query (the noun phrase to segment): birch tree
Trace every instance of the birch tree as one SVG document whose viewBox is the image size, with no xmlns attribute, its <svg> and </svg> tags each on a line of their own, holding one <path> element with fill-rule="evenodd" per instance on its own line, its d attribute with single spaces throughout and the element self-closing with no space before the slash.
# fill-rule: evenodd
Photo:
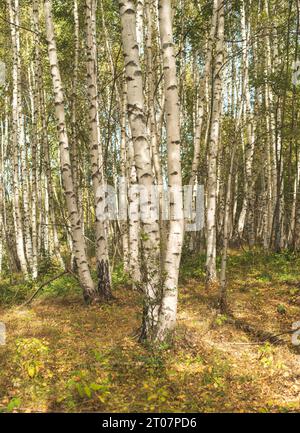
<svg viewBox="0 0 300 433">
<path fill-rule="evenodd" d="M 19 5 L 18 0 L 7 0 L 7 4 L 9 13 L 13 59 L 13 69 L 12 73 L 13 79 L 12 115 L 12 136 L 13 158 L 13 210 L 17 252 L 20 263 L 21 269 L 25 277 L 28 277 L 29 273 L 28 267 L 25 254 L 25 250 L 23 234 L 23 225 L 21 209 L 19 182 L 19 157 L 20 153 L 19 144 L 21 141 L 22 127 L 21 123 L 22 115 L 21 107 L 22 101 L 21 102 L 20 59 L 20 52 L 19 29 L 18 23 Z"/>
<path fill-rule="evenodd" d="M 98 98 L 97 73 L 96 24 L 96 2 L 93 0 L 86 0 L 86 40 L 87 72 L 87 82 L 89 105 L 89 131 L 90 157 L 92 172 L 92 178 L 95 206 L 96 221 L 95 225 L 98 284 L 97 288 L 101 299 L 108 300 L 112 299 L 108 252 L 107 237 L 107 230 L 105 218 L 100 219 L 98 208 L 101 203 L 105 202 L 105 186 L 103 164 L 103 155 L 100 134 Z"/>
<path fill-rule="evenodd" d="M 214 3 L 213 13 L 217 15 L 216 52 L 214 63 L 212 89 L 212 102 L 211 115 L 210 134 L 208 150 L 207 197 L 206 223 L 207 237 L 207 259 L 206 263 L 207 281 L 209 285 L 217 282 L 216 261 L 216 240 L 217 236 L 216 229 L 216 216 L 217 194 L 217 166 L 218 144 L 220 135 L 222 82 L 222 70 L 224 54 L 224 6 L 221 0 L 215 0 Z"/>
<path fill-rule="evenodd" d="M 181 142 L 180 129 L 180 111 L 176 67 L 176 62 L 173 38 L 172 19 L 172 12 L 170 0 L 160 0 L 158 4 L 159 10 L 159 25 L 163 64 L 164 76 L 165 107 L 166 119 L 167 144 L 168 160 L 168 181 L 170 193 L 170 219 L 164 264 L 164 269 L 165 277 L 163 287 L 162 301 L 160 308 L 157 340 L 163 340 L 175 328 L 176 321 L 178 290 L 178 280 L 184 231 L 182 186 L 181 163 L 180 146 Z"/>
<path fill-rule="evenodd" d="M 70 154 L 68 136 L 66 127 L 64 103 L 64 96 L 60 71 L 58 63 L 56 43 L 52 13 L 52 0 L 44 0 L 44 9 L 49 61 L 51 72 L 53 88 L 55 108 L 55 113 L 57 121 L 57 125 L 60 155 L 61 170 L 64 190 L 71 225 L 74 253 L 77 265 L 81 286 L 82 284 L 84 298 L 87 303 L 95 300 L 97 296 L 91 276 L 85 248 L 85 241 L 82 231 L 82 224 L 76 201 L 74 190 L 70 159 Z"/>
<path fill-rule="evenodd" d="M 137 171 L 137 176 L 138 184 L 144 188 L 146 193 L 150 197 L 152 188 L 154 184 L 154 180 L 152 169 L 149 138 L 147 134 L 143 88 L 143 83 L 136 32 L 136 12 L 133 0 L 119 0 L 121 23 L 122 30 L 121 32 L 125 66 L 125 72 L 127 83 L 127 109 L 131 133 L 133 142 L 135 166 Z M 155 335 L 158 321 L 159 306 L 158 301 L 160 289 L 160 273 L 159 228 L 158 219 L 151 219 L 143 218 L 141 222 L 142 233 L 141 236 L 143 257 L 141 266 L 142 270 L 143 291 L 145 296 L 144 306 L 143 323 L 141 335 L 141 339 L 151 338 Z M 154 209 L 150 209 L 147 200 L 143 207 L 142 203 L 139 204 L 145 210 L 145 214 Z"/>
</svg>

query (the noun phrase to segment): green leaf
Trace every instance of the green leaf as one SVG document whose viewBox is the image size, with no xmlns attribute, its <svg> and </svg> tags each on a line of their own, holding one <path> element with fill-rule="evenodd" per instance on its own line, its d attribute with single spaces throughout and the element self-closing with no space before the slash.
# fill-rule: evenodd
<svg viewBox="0 0 300 433">
<path fill-rule="evenodd" d="M 80 383 L 76 383 L 76 388 L 80 397 L 82 398 L 84 395 L 83 388 L 81 384 Z"/>
<path fill-rule="evenodd" d="M 87 385 L 84 386 L 84 391 L 87 397 L 90 398 L 92 397 L 92 393 L 90 387 Z"/>
<path fill-rule="evenodd" d="M 93 391 L 97 391 L 101 389 L 103 387 L 100 385 L 95 383 L 91 383 L 90 386 L 90 387 Z"/>
<path fill-rule="evenodd" d="M 7 406 L 8 413 L 9 412 L 11 412 L 16 408 L 20 407 L 21 403 L 21 399 L 19 398 L 15 398 L 11 399 L 11 400 Z"/>
</svg>

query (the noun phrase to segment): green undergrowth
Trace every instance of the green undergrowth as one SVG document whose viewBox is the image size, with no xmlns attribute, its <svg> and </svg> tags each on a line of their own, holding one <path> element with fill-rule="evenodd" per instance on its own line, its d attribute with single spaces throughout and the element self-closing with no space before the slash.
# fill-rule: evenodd
<svg viewBox="0 0 300 433">
<path fill-rule="evenodd" d="M 252 250 L 228 250 L 227 272 L 230 279 L 236 279 L 241 278 L 245 279 L 245 277 L 254 278 L 259 282 L 276 282 L 299 283 L 300 255 L 287 251 L 280 253 L 267 253 L 260 249 L 256 248 Z M 197 254 L 199 255 L 184 253 L 180 271 L 180 282 L 184 282 L 193 278 L 201 281 L 205 281 L 205 254 Z M 217 266 L 219 272 L 220 270 L 220 257 L 217 257 Z"/>
<path fill-rule="evenodd" d="M 217 314 L 211 307 L 216 293 L 205 290 L 204 277 L 205 256 L 183 256 L 181 268 L 178 323 L 173 342 L 156 347 L 140 344 L 137 338 L 141 321 L 142 306 L 140 293 L 130 290 L 130 281 L 120 265 L 115 266 L 112 278 L 116 300 L 112 303 L 86 306 L 82 299 L 81 289 L 73 275 L 64 275 L 44 287 L 32 304 L 16 309 L 43 283 L 59 273 L 59 269 L 52 267 L 36 282 L 24 282 L 18 274 L 0 280 L 0 315 L 7 328 L 7 345 L 0 347 L 0 412 L 62 412 L 85 411 L 116 412 L 219 412 L 290 412 L 299 411 L 299 391 L 295 387 L 299 354 L 289 344 L 290 335 L 286 337 L 287 346 L 278 347 L 258 342 L 229 322 L 226 315 Z M 228 281 L 229 302 L 234 314 L 241 314 L 245 321 L 275 334 L 289 327 L 299 319 L 299 307 L 300 257 L 291 253 L 267 254 L 260 250 L 250 251 L 229 250 Z"/>
<path fill-rule="evenodd" d="M 38 294 L 37 298 L 65 297 L 71 295 L 77 295 L 82 293 L 82 290 L 76 278 L 70 274 L 66 274 L 58 278 L 54 278 L 62 272 L 62 270 L 50 264 L 43 272 L 44 267 L 40 269 L 39 274 L 40 275 L 36 281 L 31 280 L 25 281 L 21 275 L 17 274 L 13 274 L 7 277 L 3 274 L 0 278 L 0 305 L 6 306 L 10 305 L 19 304 L 27 300 L 36 289 L 48 281 L 55 279 L 44 286 Z M 123 270 L 122 265 L 118 264 L 115 268 L 112 274 L 112 284 L 114 289 L 122 287 L 130 287 L 131 282 L 129 277 Z M 92 275 L 95 282 L 97 281 L 97 274 L 93 270 Z"/>
<path fill-rule="evenodd" d="M 290 290 L 296 294 L 300 283 L 299 279 L 300 259 L 299 255 L 288 252 L 267 254 L 261 250 L 256 249 L 252 251 L 229 251 L 228 264 L 228 279 L 236 282 L 240 281 L 242 285 L 241 290 L 243 290 L 243 285 L 253 282 L 257 284 L 274 283 L 276 284 L 285 283 L 292 287 Z M 51 264 L 47 263 L 42 265 L 39 273 L 43 275 L 36 281 L 25 281 L 19 274 L 13 274 L 8 277 L 2 275 L 0 279 L 0 304 L 5 305 L 16 304 L 24 302 L 30 295 L 37 288 L 60 273 L 62 271 Z M 205 280 L 205 254 L 193 255 L 188 255 L 186 252 L 183 256 L 180 271 L 180 284 L 183 284 L 192 279 L 198 280 L 203 283 Z M 44 287 L 38 295 L 38 297 L 49 297 L 66 296 L 70 294 L 77 294 L 81 293 L 81 289 L 77 280 L 72 276 L 67 274 L 53 281 Z M 131 287 L 132 282 L 129 275 L 124 272 L 122 264 L 118 263 L 115 267 L 112 274 L 112 283 L 114 289 L 125 287 L 127 288 Z M 95 271 L 92 276 L 96 282 L 97 277 Z M 218 258 L 218 265 L 219 267 L 220 258 Z"/>
</svg>

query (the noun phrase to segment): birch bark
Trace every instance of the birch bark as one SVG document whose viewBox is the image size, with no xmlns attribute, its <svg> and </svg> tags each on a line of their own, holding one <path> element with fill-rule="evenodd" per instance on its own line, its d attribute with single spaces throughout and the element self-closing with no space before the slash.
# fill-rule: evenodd
<svg viewBox="0 0 300 433">
<path fill-rule="evenodd" d="M 172 17 L 171 0 L 159 0 L 159 24 L 164 76 L 165 109 L 166 113 L 167 148 L 168 158 L 168 181 L 170 193 L 170 218 L 165 257 L 164 264 L 164 273 L 165 277 L 163 287 L 162 301 L 160 307 L 158 328 L 156 338 L 163 341 L 174 328 L 176 323 L 178 291 L 178 279 L 182 248 L 184 227 L 183 212 L 182 180 L 180 146 L 181 142 L 180 129 L 180 110 L 177 78 L 175 53 L 173 40 Z"/>
<path fill-rule="evenodd" d="M 133 0 L 119 0 L 121 23 L 122 30 L 121 32 L 125 66 L 125 72 L 127 83 L 127 110 L 132 137 L 134 150 L 134 159 L 137 172 L 138 184 L 143 187 L 146 195 L 151 196 L 151 191 L 154 184 L 154 179 L 152 171 L 150 148 L 147 132 L 144 100 L 142 76 L 136 32 L 136 12 L 135 5 Z M 141 238 L 142 242 L 142 262 L 141 267 L 142 273 L 143 291 L 145 295 L 143 322 L 141 335 L 141 339 L 151 338 L 155 335 L 158 318 L 158 300 L 160 293 L 160 265 L 159 234 L 159 226 L 157 218 L 142 218 L 141 224 L 142 228 Z M 154 210 L 147 199 L 140 203 L 141 211 L 145 214 Z"/>
<path fill-rule="evenodd" d="M 214 13 L 218 13 L 216 44 L 216 55 L 214 67 L 213 80 L 211 123 L 208 153 L 208 170 L 207 193 L 207 207 L 206 211 L 207 231 L 207 249 L 206 272 L 207 285 L 213 284 L 217 281 L 216 262 L 216 214 L 217 192 L 217 165 L 218 145 L 220 133 L 221 109 L 222 83 L 222 73 L 221 69 L 223 64 L 224 48 L 224 6 L 222 0 L 214 0 Z"/>
<path fill-rule="evenodd" d="M 12 70 L 13 86 L 12 113 L 12 135 L 13 157 L 13 210 L 15 230 L 17 255 L 20 262 L 22 272 L 27 279 L 29 275 L 28 268 L 25 254 L 25 250 L 23 234 L 23 226 L 21 210 L 19 182 L 19 145 L 22 131 L 20 122 L 21 118 L 21 103 L 20 72 L 20 50 L 18 21 L 19 5 L 18 0 L 7 0 L 7 4 L 9 12 L 13 57 L 13 72 Z"/>
<path fill-rule="evenodd" d="M 61 77 L 58 63 L 56 43 L 52 14 L 52 0 L 44 0 L 44 9 L 47 41 L 48 45 L 48 53 L 52 79 L 58 134 L 60 154 L 60 160 L 63 185 L 71 226 L 73 242 L 74 254 L 78 268 L 79 277 L 83 290 L 84 298 L 86 302 L 90 302 L 95 299 L 95 293 L 94 284 L 91 276 L 87 257 L 85 249 L 85 241 L 82 231 L 82 225 L 77 206 L 73 183 L 70 156 L 69 144 L 65 118 L 64 97 Z"/>
<path fill-rule="evenodd" d="M 100 134 L 98 98 L 97 71 L 96 27 L 96 4 L 95 0 L 86 0 L 86 53 L 87 81 L 89 108 L 89 131 L 90 159 L 92 170 L 92 179 L 96 220 L 95 223 L 96 245 L 97 266 L 98 274 L 98 285 L 97 287 L 100 298 L 104 300 L 109 300 L 112 298 L 110 273 L 108 253 L 108 248 L 107 231 L 105 215 L 99 216 L 99 208 L 100 204 L 105 202 L 105 188 L 102 147 Z M 104 213 L 106 212 L 106 208 L 104 208 Z"/>
</svg>

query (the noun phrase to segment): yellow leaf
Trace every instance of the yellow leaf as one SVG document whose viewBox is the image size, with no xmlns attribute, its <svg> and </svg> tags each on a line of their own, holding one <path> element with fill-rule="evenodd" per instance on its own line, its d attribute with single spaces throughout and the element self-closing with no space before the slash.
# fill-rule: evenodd
<svg viewBox="0 0 300 433">
<path fill-rule="evenodd" d="M 27 369 L 28 374 L 30 378 L 33 378 L 36 374 L 36 369 L 34 365 L 29 365 Z"/>
</svg>

